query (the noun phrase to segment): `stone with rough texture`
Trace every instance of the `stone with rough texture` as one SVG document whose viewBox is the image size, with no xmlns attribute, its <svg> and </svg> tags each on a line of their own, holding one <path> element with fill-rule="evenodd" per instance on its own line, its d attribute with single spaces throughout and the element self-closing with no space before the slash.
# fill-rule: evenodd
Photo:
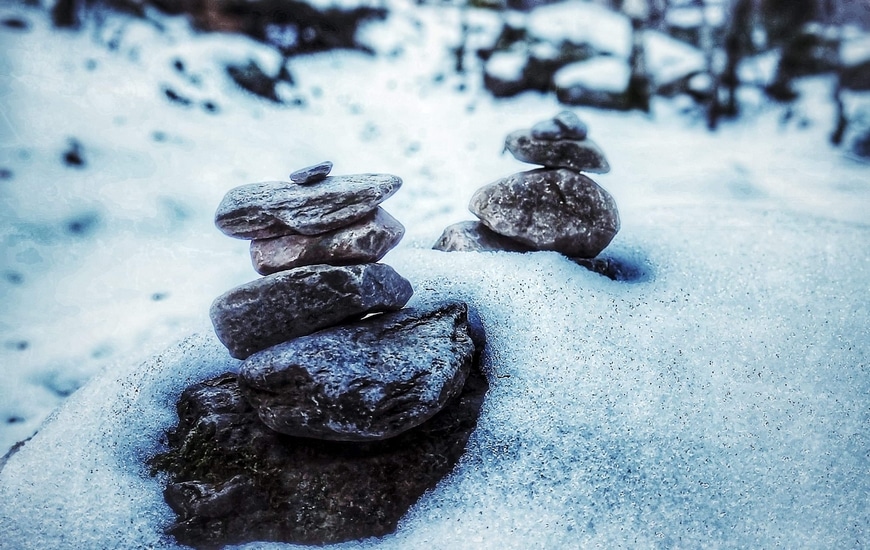
<svg viewBox="0 0 870 550">
<path fill-rule="evenodd" d="M 300 267 L 266 276 L 233 289 L 218 297 L 211 306 L 210 315 L 217 336 L 235 358 L 243 359 L 256 352 L 279 343 L 370 313 L 400 309 L 410 298 L 413 292 L 410 283 L 389 266 L 382 264 L 364 264 L 348 266 L 313 265 Z"/>
<path fill-rule="evenodd" d="M 247 239 L 263 239 L 293 234 L 316 235 L 348 225 L 370 213 L 383 201 L 394 194 L 402 184 L 401 177 L 385 174 L 362 174 L 356 175 L 326 177 L 316 185 L 303 186 L 291 182 L 273 181 L 256 183 L 240 186 L 230 190 L 217 208 L 215 223 L 220 230 L 231 237 Z"/>
<path fill-rule="evenodd" d="M 447 226 L 432 249 L 448 252 L 489 252 L 494 251 L 527 252 L 532 250 L 529 246 L 498 234 L 494 232 L 479 221 L 465 221 Z"/>
<path fill-rule="evenodd" d="M 620 223 L 616 205 L 611 195 L 586 176 L 566 169 L 551 170 L 541 169 L 514 174 L 478 189 L 470 201 L 470 210 L 495 232 L 526 244 L 536 249 L 558 251 L 570 257 L 592 258 L 608 245 L 619 229 Z"/>
<path fill-rule="evenodd" d="M 376 262 L 399 243 L 405 232 L 404 226 L 380 207 L 376 211 L 348 226 L 316 236 L 292 235 L 252 241 L 250 251 L 253 265 L 258 273 L 265 275 L 305 265 L 319 264 L 342 265 Z"/>
<path fill-rule="evenodd" d="M 327 177 L 333 168 L 333 163 L 330 161 L 326 161 L 297 170 L 290 174 L 290 180 L 295 183 L 302 185 L 307 185 L 321 181 Z"/>
<path fill-rule="evenodd" d="M 277 345 L 251 355 L 240 367 L 239 383 L 244 395 L 257 411 L 261 420 L 271 429 L 288 435 L 336 441 L 366 441 L 386 439 L 400 434 L 424 422 L 438 412 L 450 398 L 459 393 L 466 379 L 475 351 L 469 323 L 467 305 L 461 302 L 446 302 L 434 308 L 410 308 L 327 329 Z"/>
<path fill-rule="evenodd" d="M 177 427 L 167 434 L 168 450 L 149 460 L 153 473 L 166 472 L 168 477 L 164 497 L 177 516 L 167 530 L 179 543 L 197 547 L 213 547 L 257 541 L 277 541 L 301 544 L 324 544 L 385 535 L 395 531 L 399 520 L 426 491 L 431 489 L 455 467 L 476 424 L 488 385 L 485 376 L 474 366 L 460 394 L 452 398 L 441 412 L 421 425 L 394 438 L 373 442 L 342 443 L 291 437 L 268 429 L 243 397 L 232 372 L 192 386 L 183 392 L 177 405 L 179 419 Z"/>
<path fill-rule="evenodd" d="M 519 130 L 508 135 L 504 146 L 517 160 L 534 164 L 539 164 L 549 168 L 565 168 L 576 171 L 583 171 L 597 173 L 604 173 L 609 172 L 610 168 L 602 150 L 592 140 L 571 140 L 567 139 L 552 141 L 533 137 L 531 130 Z"/>
</svg>

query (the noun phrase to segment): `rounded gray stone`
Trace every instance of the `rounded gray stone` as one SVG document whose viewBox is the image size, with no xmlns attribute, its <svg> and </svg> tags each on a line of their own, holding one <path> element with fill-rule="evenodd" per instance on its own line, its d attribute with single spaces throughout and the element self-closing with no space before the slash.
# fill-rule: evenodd
<svg viewBox="0 0 870 550">
<path fill-rule="evenodd" d="M 432 249 L 450 252 L 489 252 L 496 251 L 527 252 L 532 249 L 524 244 L 496 233 L 479 221 L 462 221 L 447 227 Z"/>
<path fill-rule="evenodd" d="M 570 257 L 593 258 L 607 246 L 619 230 L 620 224 L 617 208 L 612 196 L 588 177 L 566 169 L 541 169 L 517 173 L 480 188 L 472 197 L 469 208 L 488 227 L 499 234 L 521 242 L 537 250 L 558 251 Z"/>
<path fill-rule="evenodd" d="M 473 362 L 476 349 L 465 303 L 452 301 L 427 308 L 410 308 L 369 318 L 353 323 L 328 329 L 274 346 L 252 355 L 240 366 L 239 383 L 244 395 L 257 411 L 260 418 L 270 429 L 292 436 L 339 441 L 365 441 L 388 439 L 419 425 L 436 414 L 452 397 L 460 392 Z"/>
<path fill-rule="evenodd" d="M 586 139 L 588 132 L 588 128 L 586 124 L 582 122 L 574 112 L 565 110 L 561 112 L 552 119 L 561 129 L 563 133 L 561 137 L 574 140 L 582 140 Z"/>
<path fill-rule="evenodd" d="M 405 232 L 404 226 L 382 208 L 377 208 L 374 212 L 348 226 L 315 236 L 297 235 L 290 235 L 268 239 L 258 239 L 251 242 L 250 253 L 255 270 L 260 274 L 265 275 L 305 265 L 319 264 L 342 265 L 376 262 L 399 243 Z"/>
<path fill-rule="evenodd" d="M 309 185 L 323 180 L 331 171 L 333 167 L 333 163 L 330 161 L 326 161 L 297 170 L 290 174 L 290 180 L 295 183 L 302 185 Z"/>
<path fill-rule="evenodd" d="M 588 132 L 587 126 L 571 111 L 563 111 L 551 119 L 536 123 L 531 129 L 532 138 L 550 141 L 566 139 L 573 140 L 582 140 L 586 139 Z"/>
<path fill-rule="evenodd" d="M 387 174 L 361 174 L 355 175 L 327 177 L 316 185 L 298 185 L 292 182 L 274 181 L 256 183 L 240 186 L 230 190 L 225 196 L 216 211 L 215 224 L 223 232 L 231 237 L 247 239 L 259 239 L 276 237 L 291 234 L 316 235 L 348 225 L 370 213 L 382 202 L 394 194 L 402 184 L 401 178 Z"/>
<path fill-rule="evenodd" d="M 210 315 L 217 336 L 235 358 L 244 359 L 256 352 L 279 343 L 370 313 L 401 309 L 413 293 L 411 284 L 388 265 L 380 264 L 363 264 L 348 266 L 314 265 L 300 267 L 266 276 L 231 290 L 217 298 L 211 306 Z"/>
<path fill-rule="evenodd" d="M 535 138 L 530 130 L 519 130 L 508 135 L 505 142 L 505 147 L 517 160 L 534 164 L 538 164 L 548 168 L 566 168 L 571 170 L 598 173 L 608 173 L 610 168 L 602 150 L 591 140 L 574 140 L 568 139 L 552 140 Z"/>
</svg>

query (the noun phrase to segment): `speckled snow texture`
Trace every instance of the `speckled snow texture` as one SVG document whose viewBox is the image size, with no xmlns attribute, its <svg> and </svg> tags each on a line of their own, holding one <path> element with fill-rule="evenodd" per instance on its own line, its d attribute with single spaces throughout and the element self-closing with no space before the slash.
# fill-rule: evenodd
<svg viewBox="0 0 870 550">
<path fill-rule="evenodd" d="M 144 460 L 154 452 L 164 432 L 177 423 L 174 403 L 185 387 L 221 372 L 237 371 L 239 362 L 232 359 L 210 330 L 185 339 L 165 352 L 139 364 L 120 364 L 74 394 L 40 431 L 39 435 L 14 454 L 0 473 L 0 547 L 20 550 L 46 548 L 159 548 L 172 546 L 172 542 L 162 534 L 175 515 L 163 501 L 162 490 L 156 479 L 149 476 Z"/>
<path fill-rule="evenodd" d="M 867 475 L 868 307 L 864 296 L 854 292 L 870 275 L 867 231 L 845 224 L 757 212 L 749 219 L 765 225 L 769 239 L 758 238 L 759 226 L 720 210 L 705 226 L 705 241 L 680 240 L 678 229 L 650 228 L 641 242 L 611 252 L 652 271 L 652 279 L 634 284 L 615 282 L 582 269 L 556 253 L 457 253 L 404 249 L 392 261 L 420 289 L 410 305 L 451 297 L 465 300 L 478 310 L 488 337 L 483 365 L 492 383 L 478 427 L 456 472 L 411 509 L 393 536 L 340 547 L 541 548 L 645 546 L 848 547 L 867 539 L 869 479 Z M 171 423 L 173 400 L 184 384 L 230 368 L 232 363 L 214 339 L 199 337 L 146 364 L 110 370 L 74 396 L 48 426 L 12 458 L 0 476 L 0 521 L 6 528 L 5 542 L 24 547 L 88 546 L 98 540 L 105 546 L 156 544 L 168 517 L 157 481 L 145 477 L 140 460 L 159 445 L 161 430 Z M 804 247 L 810 235 L 827 246 Z"/>
</svg>

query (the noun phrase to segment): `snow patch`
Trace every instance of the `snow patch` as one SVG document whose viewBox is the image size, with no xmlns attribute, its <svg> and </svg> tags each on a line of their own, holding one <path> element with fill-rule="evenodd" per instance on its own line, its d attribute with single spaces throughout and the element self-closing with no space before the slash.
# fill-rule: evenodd
<svg viewBox="0 0 870 550">
<path fill-rule="evenodd" d="M 572 63 L 560 69 L 554 76 L 554 82 L 557 88 L 566 89 L 578 87 L 589 90 L 616 93 L 622 93 L 627 89 L 630 77 L 630 69 L 624 59 L 605 56 L 601 56 L 584 61 Z"/>
<path fill-rule="evenodd" d="M 540 6 L 528 15 L 527 29 L 531 37 L 558 43 L 565 41 L 580 45 L 588 44 L 600 52 L 628 58 L 631 48 L 631 24 L 626 16 L 609 10 L 599 5 L 581 0 L 569 0 L 569 1 Z"/>
<path fill-rule="evenodd" d="M 507 82 L 519 81 L 522 77 L 525 68 L 527 63 L 527 57 L 523 52 L 515 51 L 498 51 L 493 54 L 487 62 L 485 66 L 486 73 L 491 76 Z"/>
<path fill-rule="evenodd" d="M 705 59 L 703 53 L 698 49 L 684 42 L 674 39 L 663 33 L 655 31 L 644 31 L 643 39 L 646 67 L 655 85 L 659 86 L 674 82 L 691 74 L 705 69 Z"/>
</svg>

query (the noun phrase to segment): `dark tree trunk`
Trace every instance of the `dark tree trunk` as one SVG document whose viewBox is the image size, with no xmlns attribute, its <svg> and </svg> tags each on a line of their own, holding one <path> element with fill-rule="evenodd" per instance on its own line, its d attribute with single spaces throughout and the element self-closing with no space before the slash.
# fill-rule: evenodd
<svg viewBox="0 0 870 550">
<path fill-rule="evenodd" d="M 80 25 L 78 0 L 57 0 L 51 11 L 52 23 L 59 28 L 76 28 Z"/>
</svg>

